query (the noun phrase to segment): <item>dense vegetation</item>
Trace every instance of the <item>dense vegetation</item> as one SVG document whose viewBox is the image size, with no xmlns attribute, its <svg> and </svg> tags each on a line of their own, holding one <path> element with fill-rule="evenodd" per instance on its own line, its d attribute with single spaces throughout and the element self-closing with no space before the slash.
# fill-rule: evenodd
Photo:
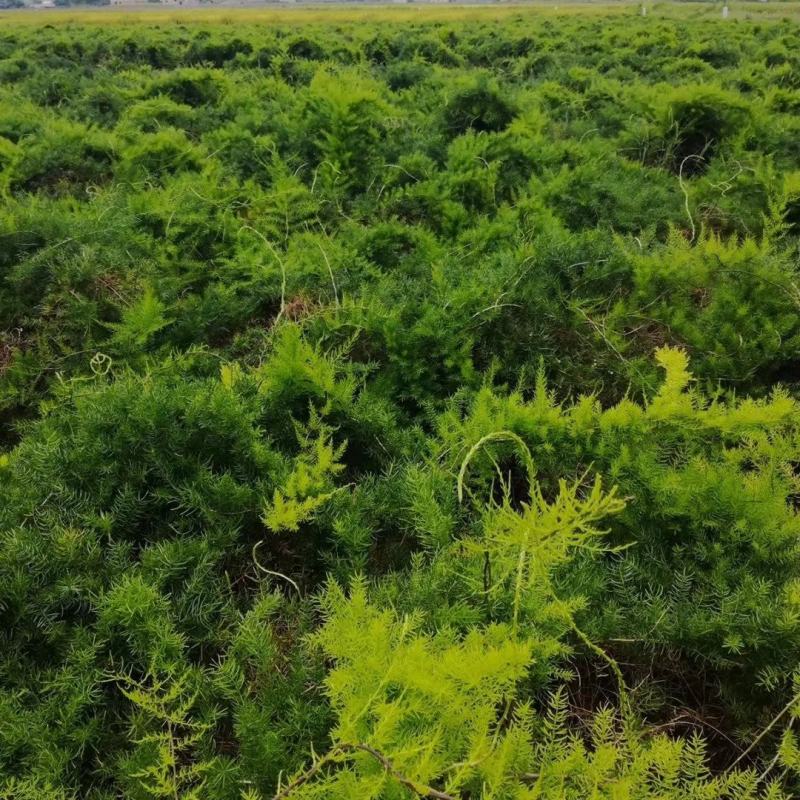
<svg viewBox="0 0 800 800">
<path fill-rule="evenodd" d="M 646 798 L 787 798 L 798 794 L 800 685 L 800 30 L 795 22 L 647 16 L 631 8 L 615 14 L 486 13 L 428 20 L 255 24 L 0 25 L 0 799 L 192 798 L 199 800 Z"/>
</svg>

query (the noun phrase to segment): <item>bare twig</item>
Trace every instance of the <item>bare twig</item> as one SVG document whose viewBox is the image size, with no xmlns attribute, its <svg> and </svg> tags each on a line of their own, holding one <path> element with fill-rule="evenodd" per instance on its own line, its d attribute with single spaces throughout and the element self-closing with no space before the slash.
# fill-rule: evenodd
<svg viewBox="0 0 800 800">
<path fill-rule="evenodd" d="M 338 310 L 339 307 L 339 301 L 337 288 L 333 272 L 330 261 L 326 253 L 321 244 L 317 241 L 316 243 L 325 260 L 331 281 L 334 294 L 335 305 Z"/>
<path fill-rule="evenodd" d="M 271 251 L 278 262 L 281 270 L 282 283 L 281 284 L 281 297 L 280 310 L 276 318 L 276 322 L 283 315 L 285 308 L 285 301 L 287 277 L 285 265 L 274 246 L 269 241 L 260 231 L 249 225 L 243 225 L 240 230 L 248 230 L 256 234 Z"/>
<path fill-rule="evenodd" d="M 298 594 L 302 596 L 302 593 L 297 583 L 285 574 L 266 568 L 259 562 L 256 554 L 258 547 L 263 543 L 260 539 L 254 546 L 252 552 L 252 557 L 256 567 L 262 572 L 269 575 L 283 579 L 294 587 Z"/>
<path fill-rule="evenodd" d="M 762 731 L 738 757 L 733 763 L 729 769 L 732 769 L 748 755 L 779 721 L 789 711 L 800 701 L 800 693 L 796 693 L 789 701 L 765 727 Z"/>
<path fill-rule="evenodd" d="M 683 182 L 683 172 L 684 166 L 688 160 L 695 159 L 702 161 L 704 157 L 694 154 L 692 154 L 685 157 L 682 161 L 680 165 L 678 178 L 680 187 L 684 195 L 686 212 L 690 222 L 692 235 L 691 240 L 692 244 L 695 240 L 696 236 L 696 227 L 691 212 L 689 204 L 689 196 L 687 191 Z"/>
<path fill-rule="evenodd" d="M 293 793 L 296 789 L 312 780 L 325 765 L 334 761 L 341 757 L 350 757 L 357 752 L 363 752 L 373 757 L 383 768 L 385 772 L 419 797 L 437 800 L 458 800 L 454 796 L 424 784 L 420 784 L 408 778 L 397 771 L 388 757 L 374 748 L 364 743 L 341 743 L 332 748 L 327 754 L 314 763 L 310 769 L 300 775 L 274 796 L 271 800 L 283 800 Z"/>
</svg>

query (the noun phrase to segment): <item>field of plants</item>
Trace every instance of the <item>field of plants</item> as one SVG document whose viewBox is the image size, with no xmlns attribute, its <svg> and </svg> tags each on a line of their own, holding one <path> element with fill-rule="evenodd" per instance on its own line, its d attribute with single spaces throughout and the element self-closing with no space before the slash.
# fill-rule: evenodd
<svg viewBox="0 0 800 800">
<path fill-rule="evenodd" d="M 4 800 L 777 800 L 800 797 L 800 23 L 790 4 L 721 16 L 719 5 L 598 7 L 280 12 L 11 14 L 0 17 L 0 798 Z"/>
</svg>

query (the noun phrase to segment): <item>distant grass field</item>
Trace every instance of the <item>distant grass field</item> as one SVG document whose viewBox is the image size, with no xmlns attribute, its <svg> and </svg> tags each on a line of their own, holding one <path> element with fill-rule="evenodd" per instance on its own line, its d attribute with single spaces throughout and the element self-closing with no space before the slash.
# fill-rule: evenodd
<svg viewBox="0 0 800 800">
<path fill-rule="evenodd" d="M 516 16 L 613 16 L 639 13 L 640 4 L 635 2 L 593 3 L 592 2 L 561 2 L 512 3 L 500 5 L 357 5 L 274 7 L 190 7 L 116 6 L 86 9 L 68 8 L 43 11 L 32 9 L 0 11 L 4 26 L 25 26 L 95 24 L 120 26 L 170 23 L 186 25 L 298 24 L 364 22 L 404 23 L 410 20 L 420 22 L 484 20 L 491 19 L 504 20 Z M 732 2 L 730 6 L 730 20 L 787 19 L 800 20 L 800 3 Z M 647 2 L 648 15 L 657 18 L 715 19 L 720 18 L 722 3 Z"/>
</svg>

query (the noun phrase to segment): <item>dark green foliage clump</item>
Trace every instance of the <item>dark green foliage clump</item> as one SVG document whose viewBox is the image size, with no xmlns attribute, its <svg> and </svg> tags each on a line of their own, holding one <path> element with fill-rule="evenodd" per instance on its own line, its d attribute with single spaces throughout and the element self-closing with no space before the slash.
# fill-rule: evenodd
<svg viewBox="0 0 800 800">
<path fill-rule="evenodd" d="M 718 9 L 656 8 L 644 19 L 633 10 L 438 12 L 396 25 L 384 20 L 261 25 L 121 18 L 125 24 L 0 22 L 0 799 L 5 800 L 346 800 L 591 798 L 781 800 L 800 794 L 800 405 L 800 123 L 800 33 L 768 8 L 759 21 L 718 19 Z"/>
</svg>

